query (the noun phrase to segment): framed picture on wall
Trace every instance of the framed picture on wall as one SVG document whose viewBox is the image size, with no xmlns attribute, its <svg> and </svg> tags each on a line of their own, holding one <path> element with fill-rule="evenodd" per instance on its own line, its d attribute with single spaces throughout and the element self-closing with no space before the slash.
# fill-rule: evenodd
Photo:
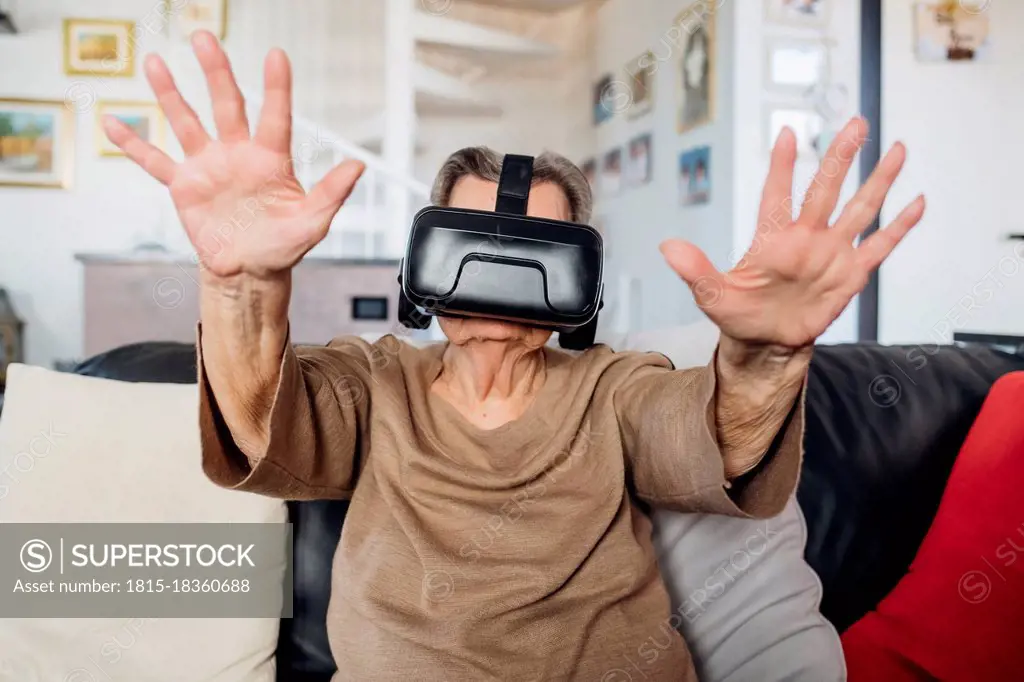
<svg viewBox="0 0 1024 682">
<path fill-rule="evenodd" d="M 769 151 L 785 126 L 791 127 L 796 137 L 798 157 L 807 158 L 817 158 L 819 154 L 818 149 L 822 148 L 822 153 L 827 147 L 827 133 L 825 119 L 814 109 L 789 106 L 772 105 L 767 108 L 765 114 L 765 134 L 767 142 L 766 147 Z"/>
<path fill-rule="evenodd" d="M 592 192 L 596 193 L 598 188 L 597 185 L 597 160 L 591 157 L 583 161 L 580 167 L 590 186 Z"/>
<path fill-rule="evenodd" d="M 629 88 L 630 102 L 628 113 L 628 118 L 637 118 L 648 113 L 653 109 L 654 95 L 654 76 L 657 70 L 657 64 L 653 52 L 646 52 L 627 64 L 626 68 L 627 82 Z"/>
<path fill-rule="evenodd" d="M 0 186 L 15 186 L 67 188 L 71 185 L 73 169 L 74 139 L 74 119 L 72 111 L 60 100 L 0 99 Z"/>
<path fill-rule="evenodd" d="M 711 122 L 714 116 L 716 74 L 715 49 L 715 5 L 702 1 L 691 3 L 677 18 L 674 24 L 680 28 L 682 48 L 678 60 L 679 71 L 677 81 L 679 92 L 678 132 L 683 133 Z"/>
<path fill-rule="evenodd" d="M 164 13 L 167 20 L 167 27 L 171 37 L 176 40 L 187 42 L 192 33 L 198 30 L 207 30 L 223 41 L 227 35 L 228 0 L 189 0 L 185 3 L 180 0 L 164 0 Z"/>
<path fill-rule="evenodd" d="M 822 28 L 827 26 L 830 18 L 831 0 L 766 0 L 766 17 L 769 22 L 782 25 Z"/>
<path fill-rule="evenodd" d="M 609 105 L 608 97 L 613 87 L 613 78 L 610 74 L 606 74 L 597 81 L 594 86 L 592 95 L 593 121 L 595 125 L 599 125 L 610 119 L 613 114 L 613 107 Z"/>
<path fill-rule="evenodd" d="M 63 20 L 63 47 L 64 71 L 68 75 L 107 77 L 130 77 L 134 75 L 134 48 L 136 39 L 134 22 L 117 20 L 69 18 Z"/>
<path fill-rule="evenodd" d="M 915 40 L 915 52 L 919 61 L 939 62 L 958 61 L 971 61 L 985 58 L 991 47 L 989 32 L 989 13 L 962 3 L 930 3 L 918 3 L 914 6 Z"/>
<path fill-rule="evenodd" d="M 651 181 L 653 168 L 652 159 L 652 135 L 648 133 L 633 138 L 629 143 L 626 171 L 627 182 L 631 186 L 641 186 Z"/>
<path fill-rule="evenodd" d="M 827 78 L 828 53 L 826 46 L 820 41 L 783 38 L 767 39 L 765 61 L 765 85 L 769 91 L 782 94 L 805 95 Z"/>
<path fill-rule="evenodd" d="M 109 157 L 124 157 L 124 152 L 110 142 L 102 128 L 102 117 L 108 115 L 113 116 L 136 132 L 141 139 L 154 145 L 159 149 L 164 149 L 164 132 L 165 126 L 163 112 L 155 102 L 116 101 L 102 101 L 97 104 L 96 117 L 96 128 L 97 150 L 99 155 Z"/>
<path fill-rule="evenodd" d="M 614 196 L 620 191 L 622 184 L 622 174 L 623 168 L 621 148 L 616 148 L 605 153 L 602 164 L 601 179 L 601 194 L 608 196 Z"/>
<path fill-rule="evenodd" d="M 711 195 L 710 157 L 710 146 L 700 146 L 683 151 L 679 158 L 679 173 L 678 180 L 680 205 L 696 205 L 709 203 Z"/>
</svg>

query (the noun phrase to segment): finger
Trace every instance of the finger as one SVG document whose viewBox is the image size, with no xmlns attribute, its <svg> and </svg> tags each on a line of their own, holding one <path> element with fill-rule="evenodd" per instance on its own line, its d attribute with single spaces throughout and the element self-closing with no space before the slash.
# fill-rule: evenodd
<svg viewBox="0 0 1024 682">
<path fill-rule="evenodd" d="M 102 118 L 103 127 L 107 137 L 133 161 L 149 174 L 164 185 L 169 185 L 174 175 L 176 164 L 168 155 L 153 145 L 143 140 L 129 127 L 114 117 L 107 115 Z"/>
<path fill-rule="evenodd" d="M 255 140 L 264 147 L 283 154 L 290 154 L 291 136 L 291 108 L 292 86 L 291 68 L 287 55 L 281 49 L 274 49 L 267 55 L 264 68 L 264 100 L 256 133 Z"/>
<path fill-rule="evenodd" d="M 305 200 L 310 211 L 316 214 L 324 214 L 327 218 L 325 225 L 329 226 L 330 221 L 351 194 L 358 180 L 366 168 L 363 163 L 356 160 L 346 160 L 334 168 L 315 185 Z"/>
<path fill-rule="evenodd" d="M 794 170 L 797 153 L 796 136 L 787 125 L 780 133 L 772 150 L 768 175 L 763 189 L 756 234 L 766 233 L 787 225 L 792 221 L 792 190 Z"/>
<path fill-rule="evenodd" d="M 843 233 L 852 241 L 871 225 L 881 209 L 888 192 L 902 169 L 906 156 L 905 146 L 897 142 L 886 154 L 872 172 L 867 181 L 844 208 L 833 228 Z"/>
<path fill-rule="evenodd" d="M 850 121 L 836 136 L 822 161 L 810 187 L 805 195 L 798 222 L 813 227 L 826 228 L 830 217 L 836 206 L 842 185 L 856 155 L 866 139 L 868 129 L 866 121 L 859 117 Z"/>
<path fill-rule="evenodd" d="M 182 97 L 165 62 L 157 55 L 148 55 L 145 61 L 145 70 L 147 79 L 173 131 L 186 155 L 194 155 L 201 151 L 211 139 L 203 127 L 194 111 Z"/>
<path fill-rule="evenodd" d="M 249 138 L 249 130 L 243 97 L 232 72 L 229 59 L 212 33 L 205 31 L 197 31 L 192 37 L 193 48 L 205 75 L 211 99 L 214 119 L 220 140 L 227 142 L 243 141 Z"/>
<path fill-rule="evenodd" d="M 725 275 L 718 271 L 705 254 L 698 247 L 684 240 L 673 239 L 663 242 L 659 247 L 667 263 L 689 286 L 698 306 L 703 309 L 711 308 L 721 299 L 725 284 Z"/>
<path fill-rule="evenodd" d="M 871 271 L 880 266 L 883 262 L 908 233 L 922 218 L 925 208 L 925 200 L 923 195 L 919 195 L 916 199 L 903 209 L 897 217 L 884 229 L 876 232 L 865 239 L 857 249 L 858 257 L 867 270 Z"/>
</svg>

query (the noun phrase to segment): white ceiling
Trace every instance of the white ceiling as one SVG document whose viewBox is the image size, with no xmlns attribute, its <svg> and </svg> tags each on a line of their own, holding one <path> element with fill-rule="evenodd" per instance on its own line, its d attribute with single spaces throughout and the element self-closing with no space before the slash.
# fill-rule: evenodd
<svg viewBox="0 0 1024 682">
<path fill-rule="evenodd" d="M 451 18 L 520 36 L 555 48 L 556 54 L 543 56 L 527 55 L 512 57 L 504 53 L 462 49 L 443 45 L 420 45 L 417 50 L 418 59 L 437 69 L 458 77 L 468 77 L 470 81 L 495 77 L 534 77 L 551 78 L 562 73 L 565 65 L 577 63 L 582 57 L 593 24 L 591 7 L 597 5 L 602 0 L 456 0 L 452 7 Z"/>
</svg>

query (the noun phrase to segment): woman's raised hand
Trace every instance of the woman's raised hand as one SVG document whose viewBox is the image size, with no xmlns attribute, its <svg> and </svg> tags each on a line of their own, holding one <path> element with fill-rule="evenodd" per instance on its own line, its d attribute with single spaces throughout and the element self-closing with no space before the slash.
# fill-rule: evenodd
<svg viewBox="0 0 1024 682">
<path fill-rule="evenodd" d="M 689 285 L 697 303 L 726 336 L 746 344 L 775 344 L 795 348 L 811 345 L 865 286 L 871 274 L 921 219 L 926 206 L 922 195 L 901 210 L 887 227 L 857 242 L 878 214 L 889 191 L 901 171 L 907 150 L 898 142 L 886 154 L 834 223 L 829 224 L 845 178 L 868 133 L 866 122 L 859 118 L 850 121 L 834 139 L 805 197 L 797 219 L 793 220 L 791 195 L 797 150 L 794 133 L 785 128 L 775 145 L 762 197 L 758 226 L 751 247 L 738 264 L 726 273 L 718 271 L 699 247 L 681 240 L 668 240 L 660 247 L 671 268 Z"/>
<path fill-rule="evenodd" d="M 132 160 L 169 189 L 180 218 L 206 273 L 219 278 L 245 274 L 264 277 L 290 269 L 327 234 L 331 220 L 346 200 L 363 171 L 363 164 L 349 160 L 332 169 L 307 195 L 295 177 L 291 153 L 291 68 L 286 54 L 277 48 L 266 56 L 264 101 L 255 133 L 251 135 L 244 102 L 227 58 L 214 35 L 204 31 L 193 34 L 192 43 L 208 84 L 217 134 L 216 140 L 203 127 L 194 111 L 182 97 L 164 60 L 153 54 L 145 59 L 146 77 L 184 152 L 185 159 L 176 163 L 166 153 L 140 138 L 132 129 L 110 116 L 102 121 L 107 135 Z"/>
</svg>

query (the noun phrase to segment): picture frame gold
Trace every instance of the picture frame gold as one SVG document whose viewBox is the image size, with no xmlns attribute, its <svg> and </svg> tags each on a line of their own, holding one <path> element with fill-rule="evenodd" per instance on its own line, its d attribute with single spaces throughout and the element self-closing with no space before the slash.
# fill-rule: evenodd
<svg viewBox="0 0 1024 682">
<path fill-rule="evenodd" d="M 677 69 L 676 87 L 678 94 L 677 130 L 681 134 L 713 122 L 716 114 L 717 84 L 717 68 L 716 3 L 709 3 L 704 0 L 697 0 L 686 7 L 677 17 L 674 24 L 680 29 L 680 52 L 675 58 Z M 700 83 L 690 83 L 699 74 Z"/>
<path fill-rule="evenodd" d="M 189 22 L 181 16 L 181 12 L 188 7 L 196 8 L 202 6 L 216 6 L 220 12 L 220 22 L 216 29 L 211 31 L 219 40 L 224 41 L 227 37 L 227 29 L 229 17 L 229 0 L 163 0 L 164 15 L 166 22 L 169 37 L 173 38 L 176 34 L 182 39 L 187 40 L 193 31 L 202 28 L 211 29 L 198 22 Z"/>
<path fill-rule="evenodd" d="M 63 58 L 65 75 L 132 78 L 135 73 L 135 22 L 130 20 L 72 18 L 64 18 L 63 23 Z M 84 31 L 92 29 L 87 35 L 88 43 L 82 40 Z M 109 51 L 111 47 L 109 41 L 110 37 L 114 40 L 113 55 Z M 84 56 L 82 50 L 89 50 Z M 105 35 L 103 29 L 108 30 Z"/>
<path fill-rule="evenodd" d="M 75 119 L 72 111 L 63 100 L 0 98 L 0 187 L 26 187 L 70 189 L 73 184 L 75 142 Z"/>
<path fill-rule="evenodd" d="M 158 103 L 153 101 L 119 100 L 102 100 L 96 103 L 95 128 L 95 144 L 97 155 L 104 157 L 125 157 L 125 153 L 108 141 L 101 122 L 105 115 L 112 115 L 121 120 L 140 133 L 140 137 L 160 149 L 165 149 L 167 123 L 163 112 Z M 128 118 L 145 117 L 149 127 L 148 134 L 144 134 L 140 127 L 132 124 Z"/>
</svg>

